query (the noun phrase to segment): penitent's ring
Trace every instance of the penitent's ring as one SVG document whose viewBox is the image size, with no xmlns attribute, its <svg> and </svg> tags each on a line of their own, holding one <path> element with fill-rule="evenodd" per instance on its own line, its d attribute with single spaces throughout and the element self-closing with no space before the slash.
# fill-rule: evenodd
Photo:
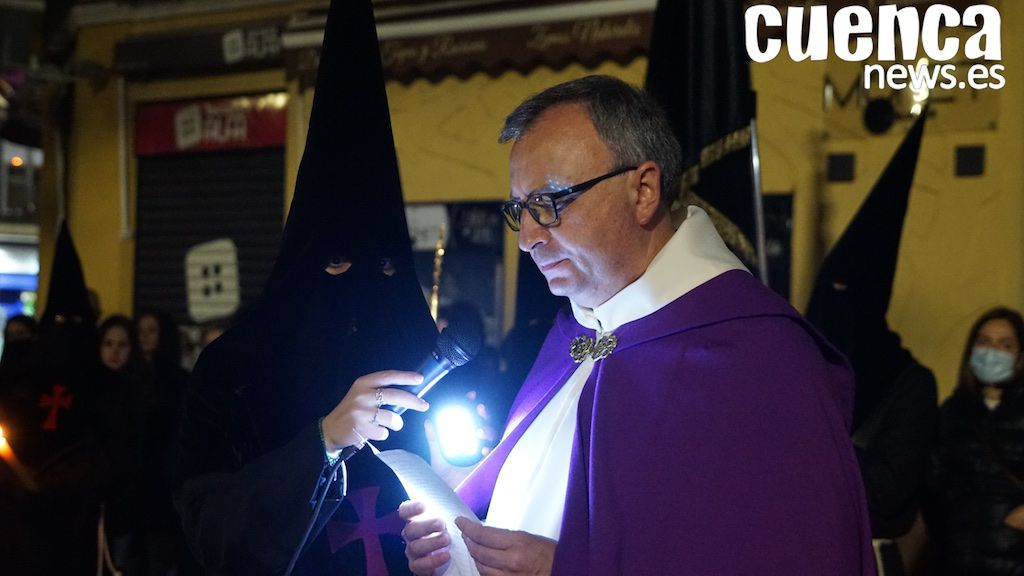
<svg viewBox="0 0 1024 576">
<path fill-rule="evenodd" d="M 383 391 L 381 388 L 377 388 L 375 393 L 376 405 L 378 409 L 384 404 L 383 395 Z"/>
<path fill-rule="evenodd" d="M 371 420 L 370 421 L 371 424 L 377 424 L 378 422 L 378 417 L 380 412 L 380 408 L 378 407 L 375 411 L 373 416 Z"/>
</svg>

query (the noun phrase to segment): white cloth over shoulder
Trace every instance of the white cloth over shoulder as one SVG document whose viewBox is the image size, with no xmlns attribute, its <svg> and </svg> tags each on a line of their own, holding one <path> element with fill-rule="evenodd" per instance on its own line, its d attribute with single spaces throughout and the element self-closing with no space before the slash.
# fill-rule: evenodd
<svg viewBox="0 0 1024 576">
<path fill-rule="evenodd" d="M 595 365 L 594 359 L 586 358 L 533 422 L 510 452 L 497 478 L 486 524 L 499 528 L 518 530 L 557 540 L 560 534 L 568 481 L 569 465 L 576 426 L 577 407 L 583 388 Z M 707 214 L 699 207 L 689 206 L 687 217 L 673 236 L 653 260 L 644 275 L 599 306 L 591 310 L 572 302 L 572 309 L 577 322 L 600 333 L 612 332 L 621 326 L 654 313 L 693 289 L 725 272 L 745 268 L 720 238 Z"/>
</svg>

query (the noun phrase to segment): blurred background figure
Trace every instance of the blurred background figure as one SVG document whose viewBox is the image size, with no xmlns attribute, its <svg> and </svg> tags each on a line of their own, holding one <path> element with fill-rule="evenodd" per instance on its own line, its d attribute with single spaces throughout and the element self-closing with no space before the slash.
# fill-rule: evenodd
<svg viewBox="0 0 1024 576">
<path fill-rule="evenodd" d="M 99 357 L 102 364 L 109 370 L 114 373 L 138 379 L 142 368 L 140 351 L 135 332 L 134 325 L 130 319 L 124 316 L 115 315 L 108 318 L 101 324 L 98 330 L 100 345 Z"/>
<path fill-rule="evenodd" d="M 171 494 L 171 480 L 174 476 L 177 457 L 177 436 L 189 374 L 182 366 L 182 337 L 177 324 L 170 315 L 161 311 L 149 310 L 139 314 L 136 320 L 141 350 L 149 372 L 144 409 L 145 413 L 142 452 L 142 465 L 147 472 L 144 476 L 142 487 L 147 497 L 144 503 L 144 539 L 145 553 L 151 574 L 166 574 L 176 570 L 179 565 L 189 565 L 191 560 L 181 532 L 180 523 L 173 506 Z"/>
<path fill-rule="evenodd" d="M 37 329 L 37 323 L 34 318 L 23 315 L 18 315 L 8 319 L 4 329 L 4 342 L 19 342 L 30 341 L 35 338 Z"/>
<path fill-rule="evenodd" d="M 935 573 L 978 576 L 1008 576 L 1024 574 L 1024 355 L 1021 351 L 1024 321 L 1018 311 L 996 307 L 982 315 L 973 325 L 965 345 L 957 388 L 941 408 L 939 441 L 933 463 L 933 480 L 935 507 L 930 516 L 930 530 L 942 559 Z"/>
<path fill-rule="evenodd" d="M 143 405 L 148 376 L 143 363 L 134 323 L 127 316 L 113 315 L 104 320 L 98 329 L 99 345 L 99 359 L 103 367 L 95 382 L 95 420 L 98 443 L 103 456 L 102 521 L 102 535 L 108 544 L 113 564 L 125 574 L 139 574 L 144 569 L 141 523 L 145 516 L 140 506 L 144 500 L 141 483 L 144 471 L 142 467 Z"/>
<path fill-rule="evenodd" d="M 181 336 L 176 322 L 167 314 L 156 311 L 145 311 L 137 316 L 136 324 L 142 353 L 145 360 L 148 364 L 156 368 L 167 369 L 172 366 L 180 367 L 181 361 Z"/>
<path fill-rule="evenodd" d="M 37 334 L 37 323 L 34 318 L 22 315 L 10 317 L 5 325 L 2 356 L 0 354 L 0 388 L 6 383 L 16 381 L 21 373 L 28 369 L 31 362 L 34 344 Z"/>
<path fill-rule="evenodd" d="M 2 356 L 0 356 L 0 426 L 6 426 L 5 433 L 10 435 L 11 429 L 8 423 L 12 401 L 16 401 L 16 395 L 23 390 L 22 386 L 27 379 L 35 351 L 33 347 L 37 323 L 33 318 L 19 315 L 10 317 L 5 325 Z M 17 526 L 23 521 L 19 516 L 24 505 L 23 498 L 28 496 L 27 489 L 13 472 L 0 463 L 0 526 Z M 20 558 L 31 545 L 30 533 L 26 530 L 4 530 L 4 538 L 0 539 L 0 558 L 9 559 Z"/>
</svg>

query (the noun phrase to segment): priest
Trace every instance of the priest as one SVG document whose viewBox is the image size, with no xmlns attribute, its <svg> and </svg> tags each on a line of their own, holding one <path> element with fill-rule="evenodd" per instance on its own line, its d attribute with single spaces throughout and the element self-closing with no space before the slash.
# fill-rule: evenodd
<svg viewBox="0 0 1024 576">
<path fill-rule="evenodd" d="M 481 574 L 822 574 L 860 576 L 875 574 L 864 492 L 849 434 L 854 391 L 847 361 L 785 302 L 752 277 L 719 237 L 705 212 L 692 206 L 678 229 L 674 229 L 668 211 L 679 182 L 679 147 L 663 114 L 644 92 L 611 77 L 593 76 L 552 87 L 522 103 L 508 118 L 500 140 L 513 143 L 510 158 L 511 199 L 503 206 L 507 221 L 544 275 L 552 293 L 568 297 L 512 409 L 502 442 L 461 485 L 457 492 L 487 524 L 458 518 L 456 534 L 413 501 L 401 507 L 410 568 L 419 575 L 438 572 L 448 561 L 451 538 L 463 538 Z"/>
</svg>

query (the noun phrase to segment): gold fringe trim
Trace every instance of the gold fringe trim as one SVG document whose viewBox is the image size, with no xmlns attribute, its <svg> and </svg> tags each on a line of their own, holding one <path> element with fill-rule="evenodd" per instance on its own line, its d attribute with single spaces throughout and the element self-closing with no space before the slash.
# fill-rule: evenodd
<svg viewBox="0 0 1024 576">
<path fill-rule="evenodd" d="M 691 205 L 698 206 L 707 212 L 716 229 L 727 245 L 749 268 L 757 263 L 756 251 L 750 241 L 732 221 L 692 190 L 699 183 L 701 170 L 709 167 L 728 155 L 751 145 L 751 128 L 747 126 L 723 137 L 702 149 L 700 163 L 685 171 L 682 178 L 678 195 L 672 206 L 671 211 L 673 224 L 677 227 L 686 218 L 686 208 Z"/>
<path fill-rule="evenodd" d="M 684 193 L 694 187 L 699 182 L 701 170 L 707 168 L 720 160 L 725 156 L 751 145 L 751 128 L 747 126 L 724 136 L 701 150 L 699 164 L 691 167 L 684 172 L 682 179 Z"/>
</svg>

